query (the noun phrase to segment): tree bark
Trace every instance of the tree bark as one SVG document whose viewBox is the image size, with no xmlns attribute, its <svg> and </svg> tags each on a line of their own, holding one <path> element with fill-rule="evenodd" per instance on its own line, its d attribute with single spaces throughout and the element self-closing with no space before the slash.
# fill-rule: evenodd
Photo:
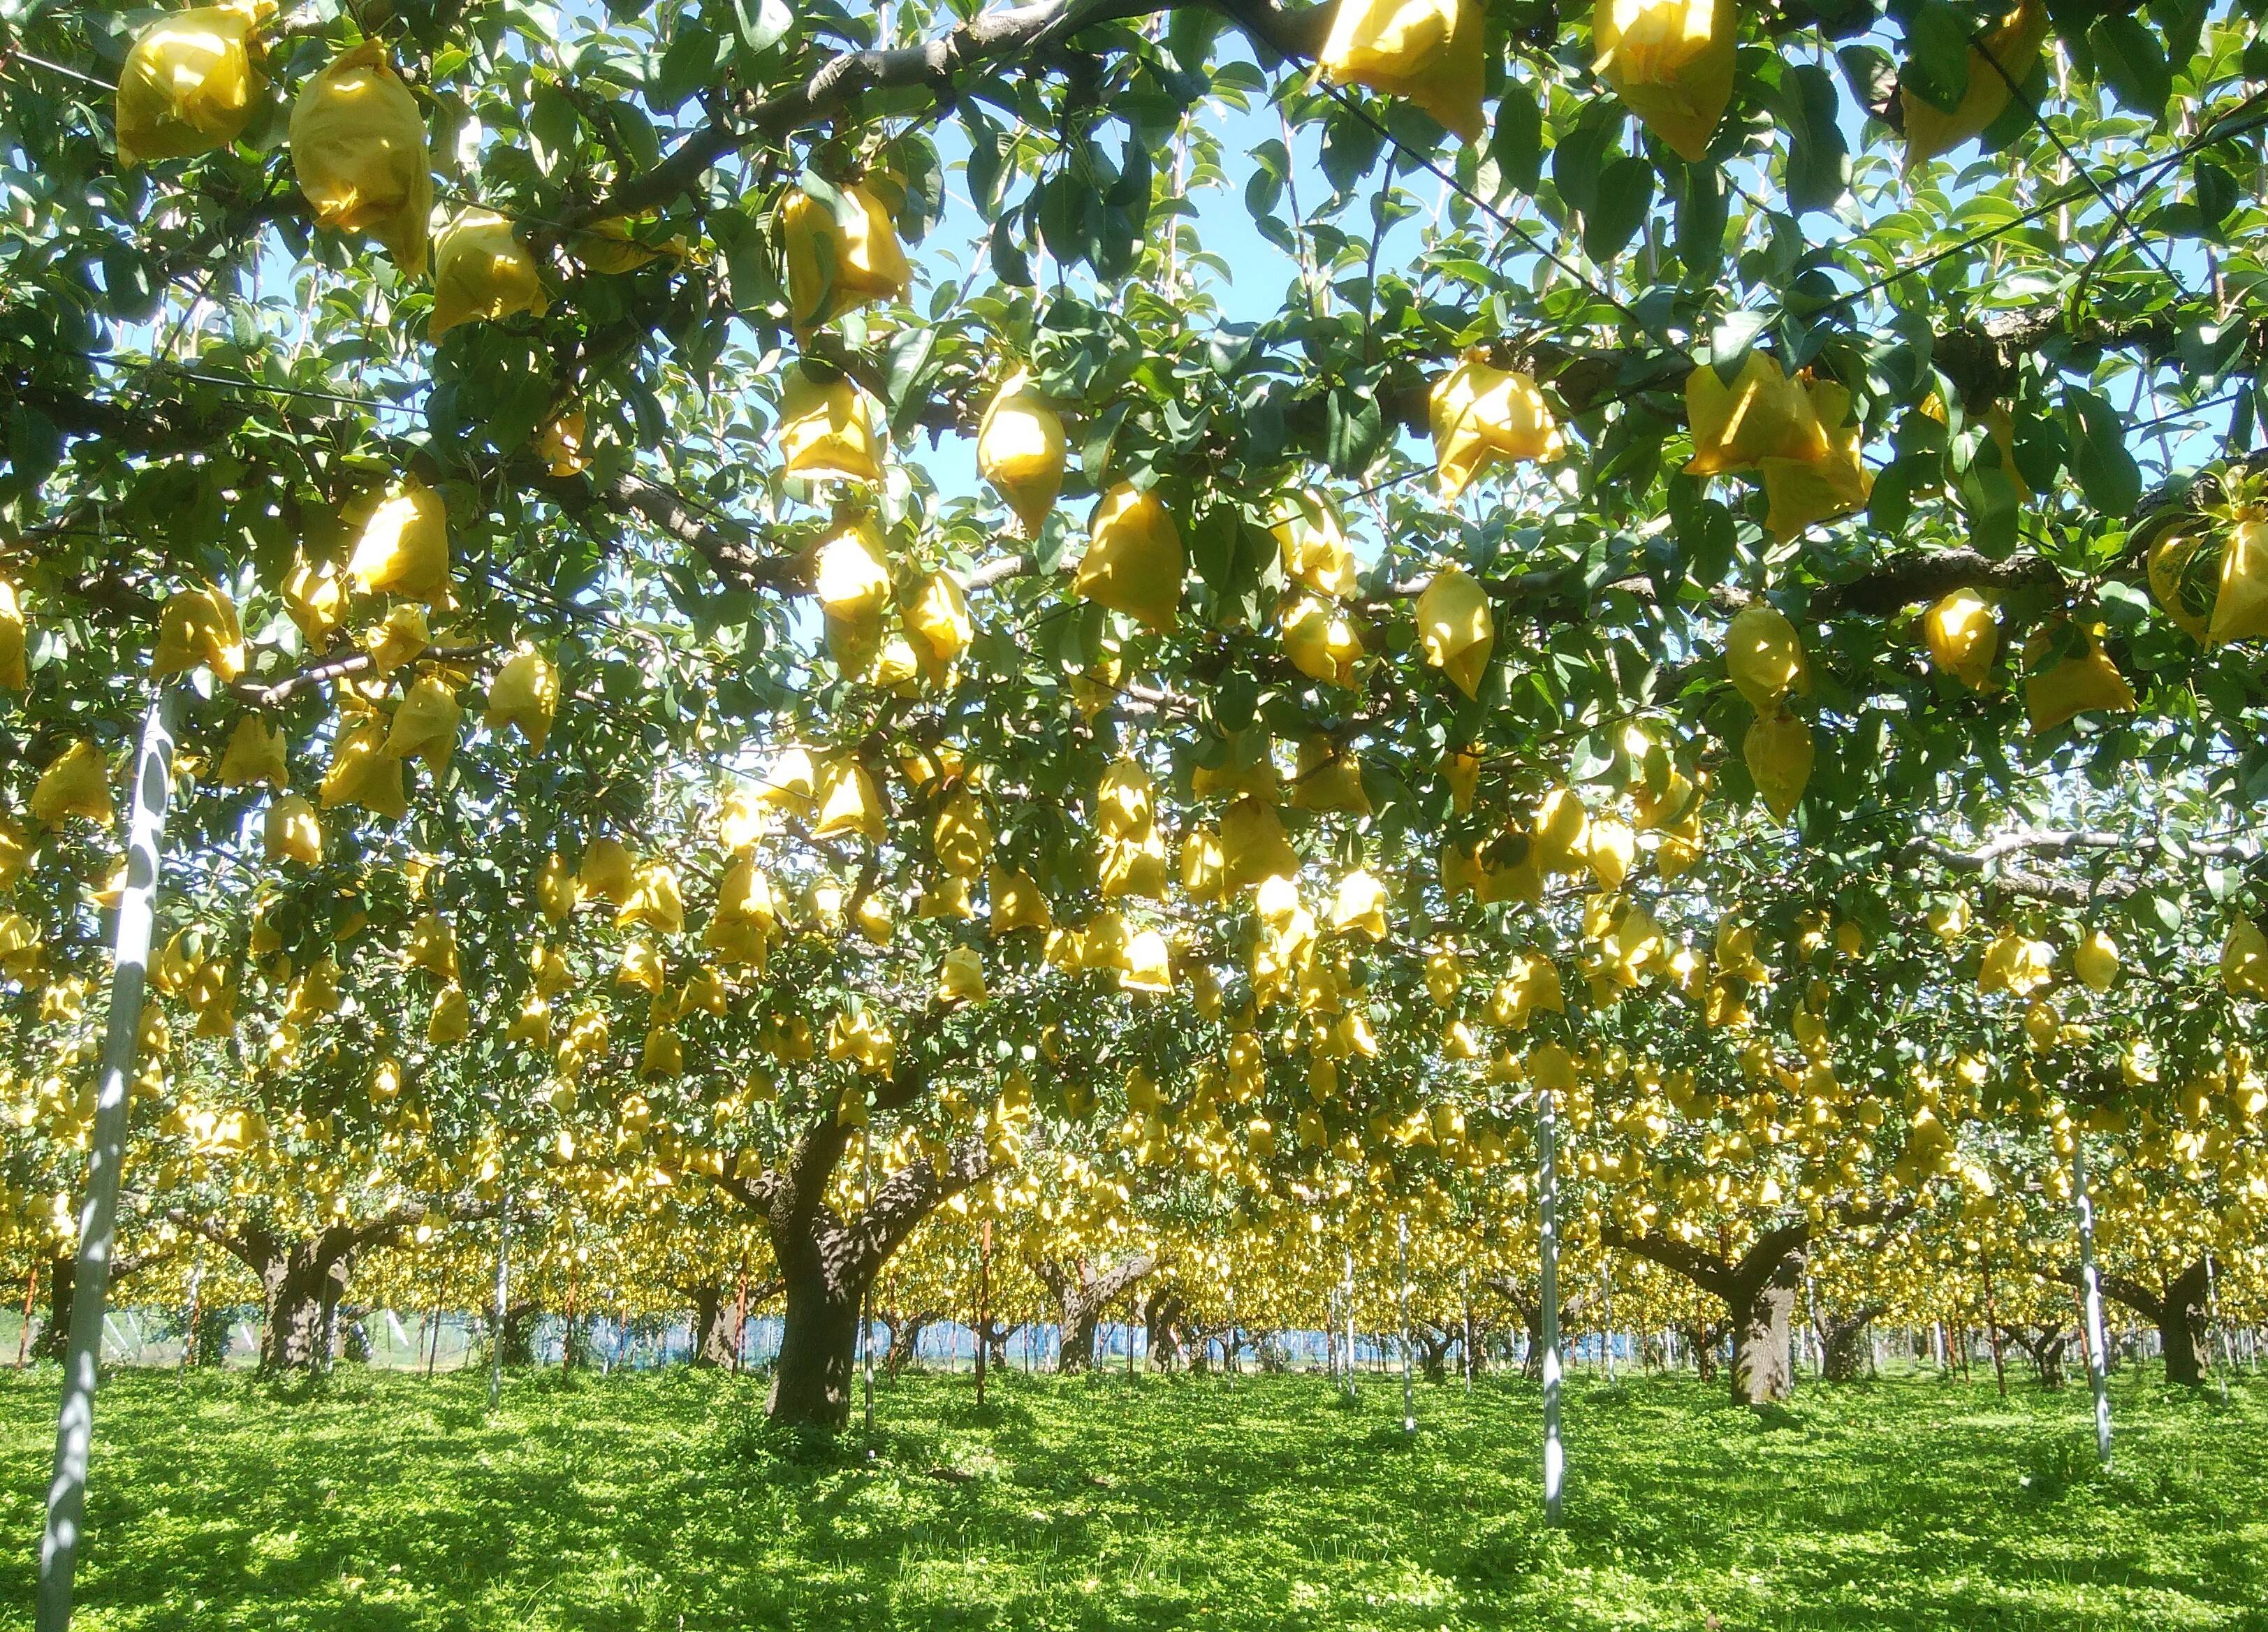
<svg viewBox="0 0 2268 1632">
<path fill-rule="evenodd" d="M 1412 1327 L 1420 1373 L 1428 1383 L 1438 1385 L 1445 1383 L 1447 1377 L 1447 1354 L 1461 1340 L 1461 1333 L 1420 1326 Z"/>
<path fill-rule="evenodd" d="M 1103 1311 L 1123 1293 L 1159 1267 L 1156 1257 L 1144 1252 L 1129 1258 L 1107 1269 L 1099 1269 L 1084 1259 L 1075 1259 L 1067 1265 L 1043 1259 L 1036 1266 L 1038 1274 L 1059 1304 L 1059 1326 L 1062 1335 L 1058 1370 L 1067 1374 L 1087 1369 L 1094 1363 L 1097 1330 Z"/>
<path fill-rule="evenodd" d="M 1758 1406 L 1786 1399 L 1793 1391 L 1792 1318 L 1815 1225 L 1806 1217 L 1765 1228 L 1739 1259 L 1652 1230 L 1634 1236 L 1610 1222 L 1602 1233 L 1602 1244 L 1638 1255 L 1682 1276 L 1726 1304 L 1734 1344 L 1729 1384 L 1734 1403 Z M 1911 1215 L 1918 1204 L 1910 1199 L 1881 1210 L 1846 1199 L 1836 1209 L 1840 1222 L 1888 1227 Z M 1707 1348 L 1696 1343 L 1696 1353 L 1708 1375 Z"/>
<path fill-rule="evenodd" d="M 1734 1403 L 1756 1406 L 1782 1402 L 1793 1393 L 1792 1320 L 1804 1261 L 1800 1252 L 1791 1252 L 1770 1266 L 1769 1273 L 1758 1279 L 1742 1278 L 1735 1286 L 1744 1296 L 1731 1299 L 1734 1345 L 1730 1382 Z"/>
<path fill-rule="evenodd" d="M 1496 1293 L 1512 1305 L 1521 1323 L 1526 1339 L 1526 1355 L 1523 1364 L 1523 1377 L 1536 1382 L 1542 1378 L 1543 1351 L 1541 1293 L 1506 1275 L 1487 1277 L 1481 1285 Z M 1561 1302 L 1559 1329 L 1563 1334 L 1573 1330 L 1585 1302 L 1580 1296 Z"/>
<path fill-rule="evenodd" d="M 1881 1306 L 1871 1305 L 1841 1317 L 1822 1316 L 1815 1322 L 1822 1351 L 1822 1380 L 1832 1383 L 1849 1383 L 1861 1380 L 1871 1369 L 1872 1348 L 1867 1340 L 1868 1328 L 1884 1311 Z"/>
<path fill-rule="evenodd" d="M 945 1318 L 946 1311 L 923 1308 L 913 1311 L 887 1311 L 880 1315 L 889 1333 L 884 1364 L 887 1374 L 894 1378 L 916 1359 L 919 1338 L 927 1328 Z"/>
<path fill-rule="evenodd" d="M 68 1337 L 75 1281 L 76 1255 L 68 1254 L 51 1257 L 47 1266 L 48 1294 L 48 1318 L 31 1347 L 30 1354 L 34 1360 L 62 1360 Z"/>
<path fill-rule="evenodd" d="M 2147 1287 L 2126 1276 L 2105 1273 L 2099 1277 L 2102 1293 L 2142 1315 L 2159 1331 L 2169 1383 L 2201 1388 L 2211 1367 L 2207 1353 L 2207 1297 L 2211 1262 L 2209 1255 L 2198 1258 L 2166 1281 L 2163 1294 L 2154 1294 Z M 2058 1271 L 2056 1278 L 2074 1287 L 2081 1282 L 2078 1269 Z"/>
<path fill-rule="evenodd" d="M 1183 1326 L 1187 1311 L 1185 1303 L 1176 1293 L 1167 1291 L 1147 1298 L 1143 1311 L 1149 1364 L 1154 1370 L 1169 1371 L 1187 1361 L 1187 1334 Z"/>
<path fill-rule="evenodd" d="M 534 1298 L 511 1303 L 507 1308 L 501 1334 L 503 1363 L 506 1368 L 524 1369 L 533 1366 L 534 1359 L 534 1340 L 535 1328 L 543 1313 L 541 1303 Z"/>
<path fill-rule="evenodd" d="M 786 1163 L 747 1179 L 728 1171 L 714 1182 L 766 1224 L 787 1303 L 766 1414 L 776 1422 L 836 1432 L 848 1423 L 860 1309 L 873 1278 L 918 1223 L 946 1200 L 986 1176 L 990 1160 L 984 1141 L 971 1138 L 952 1147 L 940 1164 L 920 1159 L 888 1177 L 859 1215 L 843 1219 L 824 1202 L 829 1178 L 849 1148 L 850 1130 L 839 1121 L 831 1097 L 806 1128 Z M 875 1098 L 885 1111 L 909 1104 L 925 1080 L 909 1065 Z"/>
<path fill-rule="evenodd" d="M 2058 1390 L 2065 1385 L 2064 1361 L 2073 1334 L 2069 1329 L 2048 1326 L 2004 1326 L 2000 1330 L 2016 1342 L 2034 1365 L 2043 1389 Z"/>
<path fill-rule="evenodd" d="M 493 1206 L 467 1199 L 438 1208 L 421 1202 L 406 1203 L 374 1218 L 332 1225 L 313 1236 L 289 1241 L 256 1222 L 232 1229 L 215 1219 L 171 1208 L 164 1215 L 177 1227 L 192 1230 L 229 1252 L 255 1275 L 261 1288 L 264 1317 L 258 1374 L 271 1378 L 298 1371 L 313 1372 L 328 1361 L 334 1315 L 362 1253 L 376 1248 L 400 1244 L 410 1230 L 437 1217 L 464 1223 L 493 1215 Z"/>
<path fill-rule="evenodd" d="M 2169 1383 L 2201 1388 L 2209 1372 L 2207 1294 L 2210 1259 L 2202 1256 L 2183 1269 L 2169 1281 L 2157 1318 Z"/>
<path fill-rule="evenodd" d="M 730 1368 L 734 1359 L 732 1311 L 724 1284 L 713 1280 L 688 1289 L 692 1305 L 690 1365 L 695 1369 Z"/>
<path fill-rule="evenodd" d="M 840 1234 L 824 1241 L 811 1239 L 778 1256 L 786 1289 L 785 1318 L 766 1413 L 775 1422 L 834 1431 L 847 1426 L 850 1411 L 858 1315 L 866 1284 L 854 1260 L 842 1253 Z"/>
</svg>

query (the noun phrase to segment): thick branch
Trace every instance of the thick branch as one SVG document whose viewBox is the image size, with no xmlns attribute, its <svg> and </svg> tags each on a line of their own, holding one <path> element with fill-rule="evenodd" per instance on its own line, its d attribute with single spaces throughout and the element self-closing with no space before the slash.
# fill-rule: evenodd
<svg viewBox="0 0 2268 1632">
<path fill-rule="evenodd" d="M 1602 1244 L 1642 1257 L 1687 1279 L 1704 1290 L 1732 1304 L 1735 1273 L 1724 1257 L 1651 1230 L 1634 1237 L 1610 1222 L 1602 1230 Z"/>
<path fill-rule="evenodd" d="M 989 61 L 1034 55 L 1062 44 L 1082 28 L 1173 10 L 1191 0 L 1042 0 L 1011 10 L 981 13 L 934 40 L 913 46 L 853 51 L 830 57 L 800 85 L 743 107 L 700 128 L 653 167 L 627 180 L 602 202 L 571 214 L 566 225 L 578 227 L 600 218 L 638 216 L 693 190 L 713 165 L 740 149 L 779 143 L 793 131 L 827 122 L 870 91 L 927 86 L 939 102 L 946 100 L 956 71 Z M 1289 15 L 1265 0 L 1225 8 L 1246 28 L 1279 53 L 1295 52 L 1320 40 L 1322 8 Z"/>
</svg>

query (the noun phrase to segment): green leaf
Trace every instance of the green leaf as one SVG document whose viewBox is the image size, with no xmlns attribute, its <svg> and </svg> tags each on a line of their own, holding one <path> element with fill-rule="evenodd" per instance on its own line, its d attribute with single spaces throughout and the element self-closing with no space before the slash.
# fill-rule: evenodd
<svg viewBox="0 0 2268 1632">
<path fill-rule="evenodd" d="M 1941 111 L 1952 113 L 1960 107 L 1970 86 L 1972 18 L 1946 0 L 1916 0 L 1904 14 L 1907 56 L 1901 71 L 1901 85 Z"/>
<path fill-rule="evenodd" d="M 1501 181 L 1507 187 L 1532 195 L 1540 184 L 1543 151 L 1542 115 L 1533 92 L 1524 82 L 1507 79 L 1498 105 L 1495 124 L 1488 148 L 1488 156 L 1495 161 Z"/>
<path fill-rule="evenodd" d="M 693 92 L 711 82 L 716 72 L 719 41 L 715 34 L 697 22 L 681 22 L 661 59 L 648 93 L 652 107 L 660 113 L 674 113 Z"/>
<path fill-rule="evenodd" d="M 2089 505 L 2103 514 L 2123 521 L 2132 513 L 2142 493 L 2139 469 L 2126 446 L 2124 424 L 2116 410 L 2101 395 L 2073 386 L 2064 394 L 2064 414 L 2070 447 L 2070 465 Z"/>
<path fill-rule="evenodd" d="M 1373 393 L 1351 386 L 1334 388 L 1326 400 L 1324 460 L 1335 474 L 1351 479 L 1360 477 L 1375 460 L 1386 437 L 1383 417 Z"/>
<path fill-rule="evenodd" d="M 1713 283 L 1723 265 L 1725 234 L 1728 219 L 1729 192 L 1720 167 L 1712 164 L 1687 166 L 1674 218 L 1678 257 L 1686 270 L 1688 287 L 1705 287 Z"/>
<path fill-rule="evenodd" d="M 527 118 L 527 130 L 537 168 L 547 178 L 555 178 L 573 168 L 578 153 L 579 124 L 575 107 L 556 85 L 545 81 L 534 86 Z"/>
<path fill-rule="evenodd" d="M 1652 164 L 1639 158 L 1625 157 L 1614 161 L 1599 179 L 1594 203 L 1585 222 L 1585 250 L 1593 261 L 1603 266 L 1612 262 L 1627 247 L 1651 209 L 1657 179 Z"/>
<path fill-rule="evenodd" d="M 1004 216 L 994 221 L 989 238 L 989 247 L 996 274 L 1002 282 L 1018 287 L 1032 287 L 1035 282 L 1027 257 L 1010 229 L 1010 218 Z"/>
<path fill-rule="evenodd" d="M 902 439 L 914 429 L 916 420 L 927 402 L 927 388 L 934 373 L 933 361 L 938 331 L 934 327 L 924 325 L 905 329 L 892 340 L 885 361 L 885 400 L 890 410 L 890 424 L 893 435 Z"/>
<path fill-rule="evenodd" d="M 784 0 L 733 0 L 734 20 L 740 44 L 751 54 L 762 54 L 780 41 L 794 26 L 795 17 Z"/>
<path fill-rule="evenodd" d="M 2135 17 L 2127 15 L 2101 18 L 2088 29 L 2088 41 L 2095 56 L 2100 75 L 2124 107 L 2155 121 L 2161 118 L 2172 89 L 2172 73 L 2164 51 L 2154 34 Z"/>
<path fill-rule="evenodd" d="M 1814 64 L 1797 64 L 1784 72 L 1781 82 L 1782 100 L 1791 143 L 1786 166 L 1786 192 L 1790 208 L 1799 214 L 1809 210 L 1831 209 L 1848 190 L 1851 159 L 1838 120 L 1839 99 L 1833 78 L 1825 68 Z"/>
</svg>

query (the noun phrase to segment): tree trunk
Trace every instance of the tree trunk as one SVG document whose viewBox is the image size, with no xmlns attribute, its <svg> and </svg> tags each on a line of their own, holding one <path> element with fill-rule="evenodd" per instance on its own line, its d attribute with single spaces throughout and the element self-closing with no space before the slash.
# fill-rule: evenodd
<svg viewBox="0 0 2268 1632">
<path fill-rule="evenodd" d="M 2172 1384 L 2202 1387 L 2211 1367 L 2207 1349 L 2207 1316 L 2208 1259 L 2200 1257 L 2168 1282 L 2166 1295 L 2157 1316 L 2168 1381 Z"/>
<path fill-rule="evenodd" d="M 1146 1348 L 1151 1368 L 1167 1372 L 1187 1361 L 1187 1340 L 1184 1327 L 1186 1304 L 1176 1293 L 1167 1292 L 1146 1300 L 1144 1313 Z"/>
<path fill-rule="evenodd" d="M 47 1319 L 30 1348 L 33 1359 L 62 1361 L 67 1341 L 73 1300 L 76 1266 L 75 1254 L 52 1257 L 47 1266 L 48 1308 Z"/>
<path fill-rule="evenodd" d="M 691 1289 L 692 1320 L 690 1365 L 696 1369 L 729 1368 L 734 1358 L 732 1311 L 722 1282 L 710 1281 Z"/>
<path fill-rule="evenodd" d="M 1872 1349 L 1867 1335 L 1872 1323 L 1883 1311 L 1878 1307 L 1871 1307 L 1843 1317 L 1822 1318 L 1816 1326 L 1822 1352 L 1822 1377 L 1830 1383 L 1849 1383 L 1861 1380 L 1871 1369 Z"/>
<path fill-rule="evenodd" d="M 1439 1385 L 1446 1382 L 1447 1375 L 1447 1356 L 1458 1340 L 1454 1334 L 1438 1333 L 1419 1333 L 1417 1337 L 1420 1370 L 1427 1383 Z"/>
<path fill-rule="evenodd" d="M 1747 1294 L 1734 1303 L 1732 1312 L 1734 1348 L 1730 1382 L 1734 1402 L 1755 1407 L 1786 1400 L 1793 1392 L 1792 1319 L 1801 1275 L 1802 1256 L 1792 1253 L 1779 1261 L 1760 1285 L 1740 1289 Z"/>
<path fill-rule="evenodd" d="M 782 1266 L 786 1284 L 785 1316 L 766 1414 L 773 1422 L 836 1431 L 848 1424 L 851 1404 L 857 1332 L 865 1282 L 827 1273 L 815 1244 L 794 1264 L 784 1257 Z"/>
<path fill-rule="evenodd" d="M 261 1376 L 272 1378 L 295 1372 L 313 1372 L 331 1357 L 326 1353 L 332 1313 L 342 1296 L 351 1273 L 352 1253 L 328 1259 L 321 1237 L 294 1244 L 286 1254 L 265 1266 L 261 1273 L 265 1320 L 259 1370 Z"/>
<path fill-rule="evenodd" d="M 532 1367 L 534 1362 L 534 1329 L 543 1315 L 540 1303 L 531 1299 L 512 1303 L 507 1308 L 501 1336 L 503 1364 L 507 1368 L 522 1369 Z"/>
<path fill-rule="evenodd" d="M 1065 1266 L 1044 1259 L 1036 1266 L 1041 1279 L 1059 1303 L 1061 1341 L 1057 1370 L 1068 1374 L 1090 1368 L 1094 1362 L 1097 1330 L 1102 1313 L 1122 1293 L 1158 1267 L 1156 1258 L 1147 1253 L 1135 1255 L 1100 1273 L 1082 1259 Z"/>
<path fill-rule="evenodd" d="M 943 1319 L 945 1311 L 935 1310 L 920 1310 L 909 1313 L 901 1311 L 881 1317 L 887 1326 L 889 1339 L 885 1358 L 885 1371 L 893 1378 L 916 1360 L 919 1338 L 927 1328 Z"/>
</svg>

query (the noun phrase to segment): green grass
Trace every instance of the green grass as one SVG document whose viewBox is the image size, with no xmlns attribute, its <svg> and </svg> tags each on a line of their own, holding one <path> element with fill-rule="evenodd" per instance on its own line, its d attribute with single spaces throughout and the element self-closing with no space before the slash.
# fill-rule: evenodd
<svg viewBox="0 0 2268 1632">
<path fill-rule="evenodd" d="M 966 1377 L 910 1377 L 880 1392 L 878 1433 L 815 1449 L 765 1429 L 757 1382 L 681 1373 L 559 1385 L 550 1376 L 513 1380 L 499 1416 L 484 1415 L 480 1377 L 342 1376 L 325 1398 L 291 1401 L 239 1376 L 118 1375 L 100 1397 L 82 1627 L 193 1632 L 232 1628 L 408 1632 L 413 1629 L 1039 1628 L 1853 1628 L 2268 1629 L 2268 1383 L 2240 1386 L 2232 1404 L 2119 1377 L 2117 1467 L 2095 1473 L 2084 1386 L 2054 1396 L 1916 1378 L 1801 1392 L 1787 1413 L 1763 1422 L 1686 1379 L 1570 1385 L 1568 1522 L 1549 1532 L 1538 1514 L 1539 1397 L 1516 1380 L 1419 1390 L 1420 1435 L 1403 1439 L 1397 1384 L 1370 1379 L 1356 1408 L 1336 1406 L 1321 1379 L 1005 1379 L 980 1414 Z M 0 1628 L 26 1628 L 56 1384 L 54 1372 L 0 1376 Z"/>
</svg>

